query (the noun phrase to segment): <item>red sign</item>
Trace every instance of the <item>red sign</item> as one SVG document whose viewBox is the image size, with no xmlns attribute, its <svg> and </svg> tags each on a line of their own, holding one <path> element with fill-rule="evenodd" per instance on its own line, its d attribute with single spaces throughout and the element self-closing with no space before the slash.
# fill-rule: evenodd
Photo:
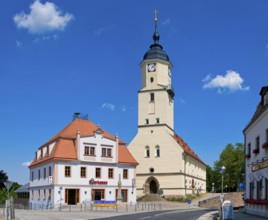
<svg viewBox="0 0 268 220">
<path fill-rule="evenodd" d="M 107 185 L 108 183 L 108 181 L 97 181 L 99 180 L 96 181 L 92 178 L 93 179 L 89 180 L 89 184 L 94 185 Z"/>
</svg>

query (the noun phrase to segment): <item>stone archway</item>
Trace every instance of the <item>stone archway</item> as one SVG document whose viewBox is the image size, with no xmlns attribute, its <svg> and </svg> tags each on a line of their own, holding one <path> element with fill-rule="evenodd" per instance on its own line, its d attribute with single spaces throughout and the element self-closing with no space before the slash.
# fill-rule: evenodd
<svg viewBox="0 0 268 220">
<path fill-rule="evenodd" d="M 157 194 L 159 190 L 159 183 L 157 179 L 154 177 L 152 176 L 148 178 L 147 179 L 145 183 L 145 194 Z"/>
</svg>

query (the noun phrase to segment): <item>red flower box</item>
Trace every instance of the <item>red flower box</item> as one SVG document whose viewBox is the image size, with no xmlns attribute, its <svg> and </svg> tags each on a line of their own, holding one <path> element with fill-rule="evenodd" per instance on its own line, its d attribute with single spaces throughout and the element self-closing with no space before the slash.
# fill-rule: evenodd
<svg viewBox="0 0 268 220">
<path fill-rule="evenodd" d="M 258 154 L 259 153 L 259 149 L 257 148 L 256 147 L 253 151 L 254 154 Z"/>
<path fill-rule="evenodd" d="M 249 204 L 264 205 L 268 205 L 268 200 L 262 199 L 245 199 L 245 203 Z"/>
<path fill-rule="evenodd" d="M 245 158 L 249 159 L 251 156 L 250 154 L 245 154 Z"/>
<path fill-rule="evenodd" d="M 262 145 L 263 149 L 268 149 L 268 142 L 266 142 Z"/>
</svg>

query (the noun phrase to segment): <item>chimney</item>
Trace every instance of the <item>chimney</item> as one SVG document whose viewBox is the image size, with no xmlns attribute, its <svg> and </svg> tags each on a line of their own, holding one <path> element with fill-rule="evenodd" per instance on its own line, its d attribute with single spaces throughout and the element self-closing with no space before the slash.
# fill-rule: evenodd
<svg viewBox="0 0 268 220">
<path fill-rule="evenodd" d="M 81 112 L 75 112 L 73 116 L 73 120 L 78 119 L 79 119 L 80 113 Z"/>
<path fill-rule="evenodd" d="M 118 134 L 115 135 L 116 149 L 116 161 L 114 162 L 118 163 L 119 161 L 119 139 Z"/>
<path fill-rule="evenodd" d="M 77 159 L 80 160 L 80 129 L 77 130 L 75 145 L 76 150 L 77 154 Z"/>
</svg>

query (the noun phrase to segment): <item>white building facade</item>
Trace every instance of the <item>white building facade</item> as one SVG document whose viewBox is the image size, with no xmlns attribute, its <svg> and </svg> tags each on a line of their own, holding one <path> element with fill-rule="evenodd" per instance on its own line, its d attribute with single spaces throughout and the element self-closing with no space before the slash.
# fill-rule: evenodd
<svg viewBox="0 0 268 220">
<path fill-rule="evenodd" d="M 137 192 L 139 197 L 147 194 L 174 195 L 182 195 L 206 192 L 206 164 L 199 158 L 185 141 L 178 135 L 174 132 L 174 99 L 175 93 L 172 87 L 172 64 L 168 56 L 159 43 L 160 36 L 157 31 L 157 18 L 155 18 L 155 31 L 153 37 L 154 41 L 150 48 L 145 54 L 140 64 L 142 77 L 141 88 L 138 93 L 138 133 L 129 144 L 128 148 L 139 164 L 137 168 Z"/>
<path fill-rule="evenodd" d="M 30 169 L 30 202 L 33 209 L 56 207 L 60 205 L 69 204 L 76 205 L 84 202 L 99 201 L 117 201 L 118 199 L 123 202 L 136 203 L 135 172 L 137 163 L 126 147 L 124 142 L 120 141 L 117 136 L 113 136 L 96 125 L 89 121 L 77 118 L 45 144 L 40 147 L 36 153 L 35 158 L 29 167 Z"/>
<path fill-rule="evenodd" d="M 243 131 L 244 135 L 245 145 L 245 183 L 246 189 L 244 199 L 245 197 L 245 209 L 247 213 L 268 217 L 268 86 L 262 88 L 260 92 L 261 100 L 257 108 L 257 109 L 250 122 Z"/>
</svg>

